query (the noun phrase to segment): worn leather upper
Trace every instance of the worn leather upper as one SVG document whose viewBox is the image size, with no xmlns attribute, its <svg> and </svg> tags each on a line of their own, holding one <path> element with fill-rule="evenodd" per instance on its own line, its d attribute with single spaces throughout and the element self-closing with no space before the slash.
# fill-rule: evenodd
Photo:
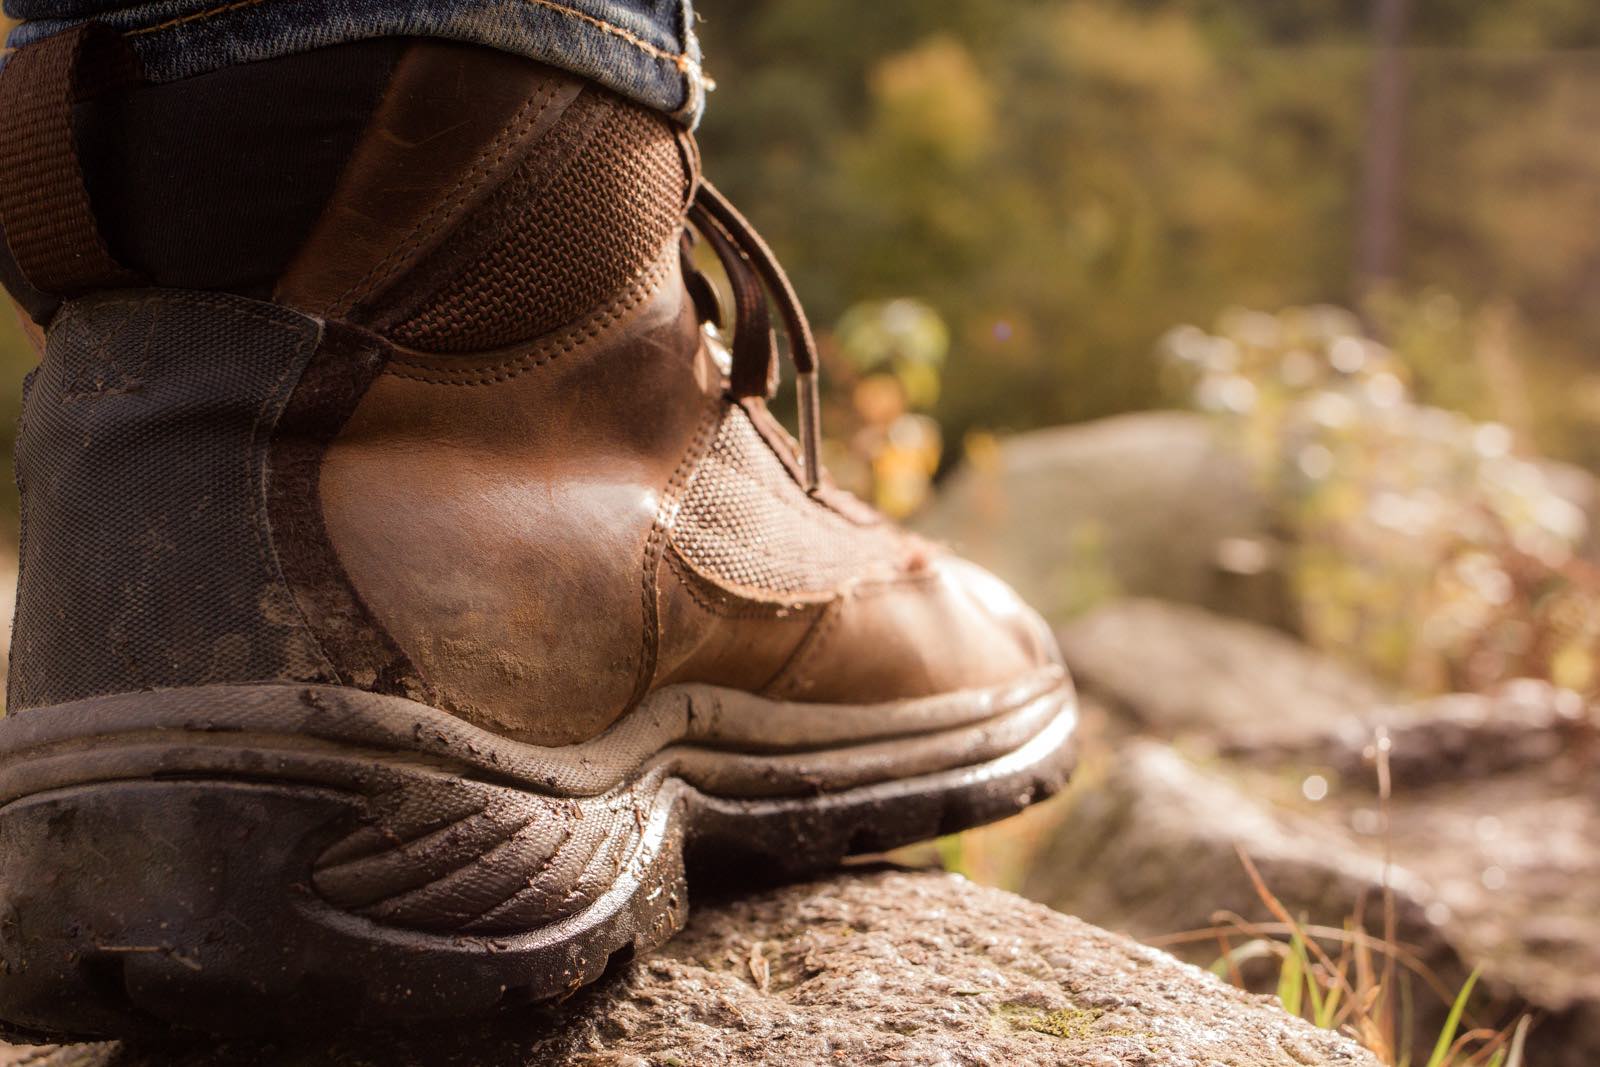
<svg viewBox="0 0 1600 1067">
<path fill-rule="evenodd" d="M 414 663 L 442 706 L 501 733 L 549 744 L 591 738 L 656 686 L 704 681 L 799 700 L 876 703 L 1004 683 L 1054 659 L 1050 636 L 1033 614 L 994 577 L 890 526 L 860 506 L 834 507 L 802 490 L 779 434 L 753 430 L 771 417 L 759 403 L 734 404 L 723 397 L 720 371 L 703 342 L 673 256 L 595 318 L 529 346 L 478 359 L 401 357 L 373 385 L 323 461 L 321 499 L 329 536 L 358 593 Z M 838 568 L 836 555 L 855 551 L 830 530 L 799 587 L 743 584 L 684 549 L 683 506 L 707 477 L 731 477 L 707 455 L 732 424 L 752 460 L 747 492 L 778 502 L 734 545 L 748 571 L 771 571 L 773 546 L 840 523 L 869 545 L 853 569 Z M 795 570 L 792 552 L 777 563 Z"/>
<path fill-rule="evenodd" d="M 529 741 L 557 745 L 591 738 L 659 686 L 698 681 L 792 700 L 870 704 L 1004 684 L 1055 660 L 1054 644 L 1040 620 L 996 579 L 894 526 L 832 486 L 806 492 L 790 440 L 759 399 L 735 401 L 687 287 L 676 233 L 645 266 L 565 325 L 512 347 L 471 354 L 428 354 L 398 344 L 323 456 L 318 491 L 327 537 L 357 597 L 416 669 L 426 698 L 480 725 Z M 529 66 L 509 77 L 444 48 L 407 59 L 327 214 L 278 290 L 286 304 L 385 332 L 385 293 L 405 289 L 409 269 L 449 244 L 518 153 L 547 153 L 534 161 L 550 188 L 573 185 L 557 153 L 581 151 L 588 98 L 602 91 Z M 498 95 L 464 122 L 451 107 L 479 76 L 495 80 Z M 693 148 L 681 134 L 684 204 L 694 179 Z M 441 165 L 431 176 L 414 146 L 441 143 Z M 630 205 L 619 203 L 617 225 L 630 225 Z"/>
<path fill-rule="evenodd" d="M 731 360 L 707 324 L 721 314 L 683 239 L 690 205 L 704 209 L 696 148 L 686 132 L 592 84 L 516 57 L 436 40 L 407 46 L 318 219 L 265 302 L 244 295 L 149 288 L 69 300 L 50 325 L 50 350 L 25 417 L 24 516 L 31 545 L 17 636 L 16 707 L 145 688 L 245 682 L 341 684 L 426 701 L 507 736 L 547 745 L 587 741 L 661 688 L 695 682 L 787 701 L 860 706 L 1009 686 L 1055 663 L 1046 627 L 996 579 L 894 526 L 802 465 L 761 395 L 772 371 L 766 300 L 778 290 L 786 332 L 810 336 L 781 268 L 730 204 L 693 218 L 729 271 L 735 303 Z M 76 561 L 86 531 L 100 537 L 92 568 Z"/>
</svg>

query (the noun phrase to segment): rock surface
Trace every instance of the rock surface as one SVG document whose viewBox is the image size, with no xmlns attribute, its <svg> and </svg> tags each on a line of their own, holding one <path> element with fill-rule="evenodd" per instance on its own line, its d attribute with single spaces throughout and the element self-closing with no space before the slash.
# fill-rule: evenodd
<svg viewBox="0 0 1600 1067">
<path fill-rule="evenodd" d="M 971 462 L 956 473 L 917 525 L 920 532 L 951 543 L 1025 592 L 1033 605 L 1058 622 L 1109 594 L 1162 597 L 1276 625 L 1290 622 L 1289 600 L 1279 567 L 1268 502 L 1255 486 L 1248 465 L 1205 415 L 1172 411 L 1130 414 L 1079 425 L 1026 433 L 1004 440 L 992 462 Z"/>
<path fill-rule="evenodd" d="M 1295 744 L 1312 735 L 1352 724 L 1355 717 L 1392 700 L 1385 691 L 1366 677 L 1314 652 L 1278 631 L 1191 607 L 1154 600 L 1130 599 L 1112 602 L 1065 626 L 1059 633 L 1061 647 L 1080 689 L 1108 705 L 1138 731 L 1169 739 L 1194 736 L 1219 746 Z"/>
<path fill-rule="evenodd" d="M 880 871 L 855 873 L 742 899 L 700 905 L 685 932 L 662 950 L 559 1007 L 436 1035 L 132 1048 L 114 1045 L 0 1050 L 0 1067 L 409 1067 L 529 1067 L 647 1067 L 779 1064 L 1060 1065 L 1075 1067 L 1376 1067 L 1376 1061 L 1343 1038 L 1292 1019 L 1271 1000 L 1242 993 L 1171 957 L 1018 898 L 944 874 Z"/>
<path fill-rule="evenodd" d="M 1369 696 L 1376 688 L 1264 629 L 1178 607 L 1146 603 L 1110 606 L 1067 629 L 1062 641 L 1084 692 L 1137 737 L 1117 743 L 1069 795 L 1048 847 L 1032 868 L 1024 892 L 1100 925 L 1163 943 L 1203 964 L 1218 956 L 1215 939 L 1168 943 L 1169 935 L 1204 929 L 1223 911 L 1261 922 L 1270 917 L 1237 856 L 1245 851 L 1290 912 L 1337 929 L 1364 905 L 1368 929 L 1378 933 L 1386 860 L 1400 938 L 1453 991 L 1474 965 L 1485 969 L 1478 1019 L 1493 1023 L 1524 1002 L 1541 1015 L 1529 1046 L 1530 1062 L 1546 1067 L 1590 1067 L 1600 1060 L 1600 717 L 1572 694 L 1535 682 L 1514 683 L 1495 696 L 1453 696 L 1407 705 Z M 1445 1007 L 1418 983 L 1419 1033 L 1430 1045 Z M 1380 798 L 1372 751 L 1380 728 L 1387 738 L 1392 794 L 1386 805 Z"/>
</svg>

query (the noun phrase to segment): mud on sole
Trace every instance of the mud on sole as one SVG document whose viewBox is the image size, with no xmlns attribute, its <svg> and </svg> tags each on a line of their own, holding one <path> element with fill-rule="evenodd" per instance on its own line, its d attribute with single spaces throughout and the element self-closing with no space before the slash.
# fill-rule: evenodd
<svg viewBox="0 0 1600 1067">
<path fill-rule="evenodd" d="M 713 707 L 724 695 L 699 690 L 671 695 L 702 710 L 679 715 L 666 698 L 609 731 L 604 744 L 551 749 L 510 741 L 413 702 L 327 687 L 229 686 L 104 697 L 0 720 L 0 1019 L 12 1039 L 123 1037 L 178 1027 L 243 1034 L 356 1025 L 412 1025 L 487 1014 L 499 1007 L 565 995 L 673 936 L 687 918 L 686 870 L 795 877 L 865 854 L 1000 819 L 1060 790 L 1072 768 L 1075 709 L 1069 685 L 1061 678 L 971 700 L 966 714 L 945 705 L 896 711 L 911 727 L 899 736 L 852 735 L 815 750 L 750 751 L 738 708 Z"/>
</svg>

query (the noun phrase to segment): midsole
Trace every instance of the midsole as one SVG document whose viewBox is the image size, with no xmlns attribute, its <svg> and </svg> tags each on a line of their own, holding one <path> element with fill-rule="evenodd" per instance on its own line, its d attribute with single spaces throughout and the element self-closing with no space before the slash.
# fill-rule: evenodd
<svg viewBox="0 0 1600 1067">
<path fill-rule="evenodd" d="M 1052 669 L 1013 686 L 888 705 L 845 707 L 781 703 L 706 685 L 664 689 L 593 741 L 562 747 L 535 746 L 494 735 L 442 711 L 412 701 L 328 686 L 219 686 L 114 695 L 29 711 L 0 720 L 0 804 L 40 791 L 85 782 L 139 777 L 224 775 L 369 788 L 402 766 L 414 773 L 454 774 L 499 781 L 549 796 L 595 797 L 656 768 L 711 794 L 736 798 L 815 794 L 979 763 L 1017 748 L 1075 711 L 1071 688 L 1061 673 Z M 796 752 L 805 725 L 818 727 L 811 748 Z"/>
</svg>

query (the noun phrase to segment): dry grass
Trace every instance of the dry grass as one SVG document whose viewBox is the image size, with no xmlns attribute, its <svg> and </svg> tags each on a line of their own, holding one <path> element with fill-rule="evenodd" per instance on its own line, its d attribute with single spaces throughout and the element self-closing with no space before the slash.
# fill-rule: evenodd
<svg viewBox="0 0 1600 1067">
<path fill-rule="evenodd" d="M 1363 900 L 1342 929 L 1310 925 L 1296 919 L 1268 886 L 1250 857 L 1241 849 L 1238 854 L 1256 893 L 1276 921 L 1256 924 L 1231 913 L 1219 913 L 1212 927 L 1153 940 L 1159 946 L 1215 940 L 1221 953 L 1211 969 L 1243 988 L 1246 984 L 1241 964 L 1267 957 L 1277 962 L 1277 994 L 1285 1010 L 1318 1026 L 1346 1033 L 1391 1067 L 1523 1067 L 1523 1049 L 1532 1018 L 1525 1015 L 1504 1030 L 1470 1024 L 1469 1004 L 1479 976 L 1476 970 L 1453 992 L 1413 949 L 1398 941 L 1395 900 L 1390 884 L 1392 838 L 1388 831 L 1391 785 L 1388 735 L 1380 728 L 1368 752 L 1377 769 L 1384 847 L 1381 937 L 1367 934 Z M 1425 1061 L 1411 1045 L 1414 979 L 1449 1007 L 1445 1022 Z"/>
</svg>

